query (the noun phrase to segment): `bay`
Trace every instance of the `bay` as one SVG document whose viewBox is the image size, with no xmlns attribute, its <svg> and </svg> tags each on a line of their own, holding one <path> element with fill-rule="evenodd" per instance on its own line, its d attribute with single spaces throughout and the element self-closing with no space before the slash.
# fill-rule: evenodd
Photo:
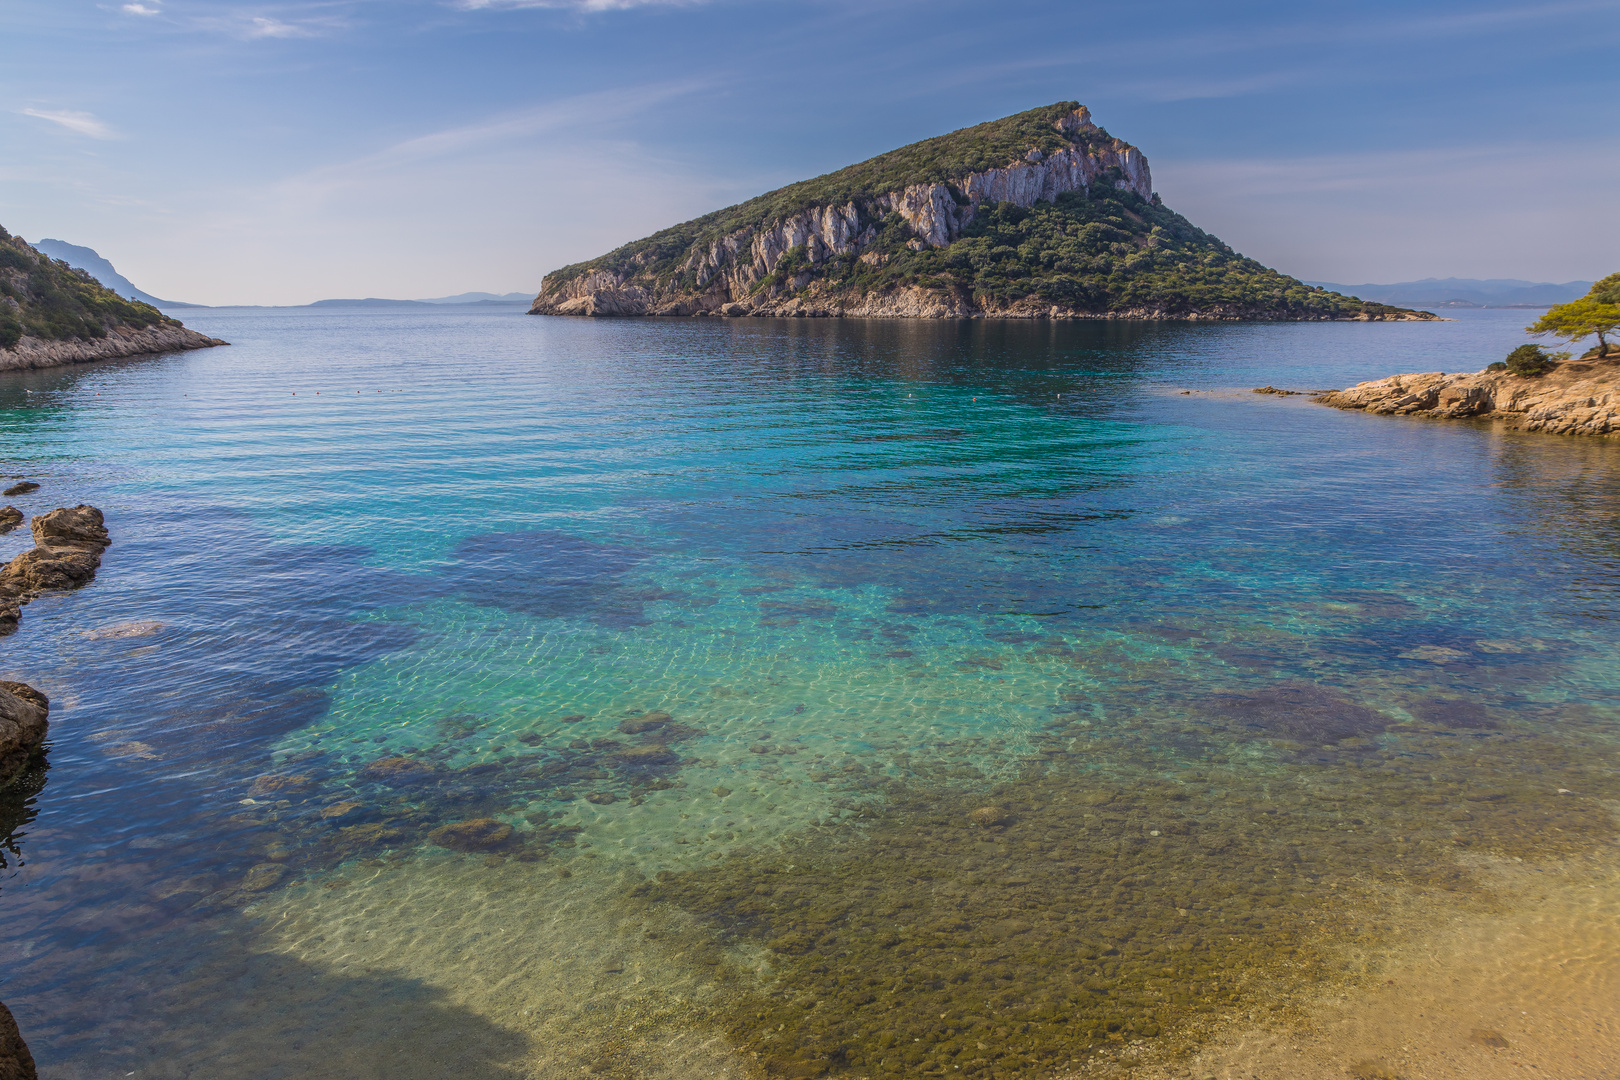
<svg viewBox="0 0 1620 1080">
<path fill-rule="evenodd" d="M 49 765 L 0 795 L 0 987 L 48 1076 L 967 1075 L 1150 1074 L 1300 1036 L 1346 995 L 1367 1002 L 1439 929 L 1501 948 L 1501 927 L 1538 909 L 1574 957 L 1592 949 L 1612 903 L 1616 732 L 1617 447 L 1497 428 L 1345 413 L 1250 388 L 1327 389 L 1400 371 L 1475 370 L 1521 342 L 1525 311 L 1462 312 L 1444 324 L 1190 324 L 537 319 L 512 312 L 358 313 L 216 309 L 186 320 L 232 347 L 0 377 L 0 443 L 9 472 L 43 484 L 17 504 L 29 514 L 86 501 L 105 510 L 114 542 L 92 587 L 35 601 L 0 649 L 6 673 L 52 696 Z M 1436 981 L 1421 999 L 1466 1051 L 1488 1052 Z M 1394 1027 L 1361 1032 L 1367 1060 L 1399 1052 Z M 1594 1019 L 1601 982 L 1571 988 L 1569 1015 Z M 1312 1048 L 1327 1070 L 1352 1050 L 1328 1040 Z"/>
</svg>

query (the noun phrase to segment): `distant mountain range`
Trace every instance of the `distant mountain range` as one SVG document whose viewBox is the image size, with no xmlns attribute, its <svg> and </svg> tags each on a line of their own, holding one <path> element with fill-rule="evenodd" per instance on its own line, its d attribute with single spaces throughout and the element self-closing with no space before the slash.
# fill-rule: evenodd
<svg viewBox="0 0 1620 1080">
<path fill-rule="evenodd" d="M 335 307 L 392 310 L 437 307 L 442 306 L 510 306 L 516 304 L 528 305 L 533 297 L 527 293 L 511 293 L 499 295 L 481 292 L 470 292 L 451 297 L 417 300 L 406 300 L 379 298 L 341 299 L 323 299 L 300 307 L 321 308 Z"/>
<path fill-rule="evenodd" d="M 1464 308 L 1489 308 L 1512 307 L 1543 308 L 1577 299 L 1584 295 L 1593 283 L 1589 281 L 1573 281 L 1559 284 L 1511 279 L 1430 278 L 1421 280 L 1386 284 L 1352 285 L 1314 281 L 1306 284 L 1366 300 L 1398 306 L 1432 309 L 1439 307 Z"/>
<path fill-rule="evenodd" d="M 112 264 L 93 249 L 54 239 L 43 239 L 32 245 L 37 250 L 74 268 L 83 270 L 103 286 L 125 298 L 139 301 L 161 308 L 195 308 L 208 306 L 160 299 L 140 289 L 116 270 Z M 524 291 L 499 294 L 484 292 L 467 292 L 451 296 L 414 300 L 401 300 L 376 298 L 320 300 L 308 305 L 286 305 L 290 307 L 341 307 L 389 310 L 432 307 L 438 305 L 459 305 L 504 306 L 518 304 L 528 305 L 533 295 Z"/>
<path fill-rule="evenodd" d="M 93 249 L 54 239 L 43 239 L 31 245 L 37 250 L 74 268 L 84 270 L 104 287 L 127 299 L 137 300 L 158 307 L 193 307 L 198 305 L 162 300 L 140 289 L 117 271 L 112 264 Z"/>
</svg>

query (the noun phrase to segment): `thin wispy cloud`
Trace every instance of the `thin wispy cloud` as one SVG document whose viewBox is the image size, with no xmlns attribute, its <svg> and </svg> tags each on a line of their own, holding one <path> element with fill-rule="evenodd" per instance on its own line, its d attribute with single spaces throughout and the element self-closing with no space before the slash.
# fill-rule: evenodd
<svg viewBox="0 0 1620 1080">
<path fill-rule="evenodd" d="M 148 6 L 140 2 L 125 3 L 120 9 L 126 13 L 141 16 L 154 16 L 162 13 L 158 6 Z"/>
<path fill-rule="evenodd" d="M 504 113 L 478 122 L 420 135 L 344 163 L 316 168 L 289 182 L 318 188 L 360 182 L 371 183 L 374 175 L 391 171 L 407 164 L 462 154 L 480 147 L 531 143 L 540 136 L 583 127 L 599 135 L 614 123 L 631 121 L 659 103 L 701 91 L 711 85 L 705 81 L 693 80 L 649 86 L 635 86 L 589 93 L 519 111 Z"/>
<path fill-rule="evenodd" d="M 315 36 L 314 32 L 308 28 L 288 23 L 269 17 L 252 17 L 249 21 L 249 28 L 245 31 L 248 38 L 298 38 Z"/>
<path fill-rule="evenodd" d="M 78 111 L 26 108 L 19 111 L 24 115 L 48 121 L 66 128 L 74 133 L 98 139 L 113 139 L 118 137 L 107 125 L 90 113 Z"/>
<path fill-rule="evenodd" d="M 465 11 L 533 9 L 560 9 L 587 12 L 604 12 L 651 6 L 690 6 L 706 0 L 457 0 L 452 6 Z"/>
</svg>

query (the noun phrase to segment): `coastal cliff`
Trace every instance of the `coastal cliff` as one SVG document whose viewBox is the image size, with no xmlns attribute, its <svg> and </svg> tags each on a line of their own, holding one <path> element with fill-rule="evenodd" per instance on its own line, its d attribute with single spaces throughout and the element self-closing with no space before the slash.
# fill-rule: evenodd
<svg viewBox="0 0 1620 1080">
<path fill-rule="evenodd" d="M 1315 396 L 1313 400 L 1336 408 L 1385 414 L 1441 418 L 1480 417 L 1503 421 L 1516 430 L 1547 433 L 1620 437 L 1620 356 L 1555 363 L 1545 374 L 1530 376 L 1487 370 L 1471 373 L 1436 372 L 1398 375 Z"/>
<path fill-rule="evenodd" d="M 39 368 L 104 359 L 212 347 L 228 343 L 193 331 L 147 304 L 122 298 L 84 273 L 45 255 L 0 227 L 0 371 Z"/>
<path fill-rule="evenodd" d="M 646 315 L 1212 319 L 1428 319 L 1432 316 L 1315 289 L 1243 257 L 1162 205 L 1153 191 L 1149 165 L 1139 149 L 1106 133 L 1077 102 L 1065 102 L 930 139 L 674 227 L 590 261 L 547 274 L 530 313 L 593 316 Z"/>
</svg>

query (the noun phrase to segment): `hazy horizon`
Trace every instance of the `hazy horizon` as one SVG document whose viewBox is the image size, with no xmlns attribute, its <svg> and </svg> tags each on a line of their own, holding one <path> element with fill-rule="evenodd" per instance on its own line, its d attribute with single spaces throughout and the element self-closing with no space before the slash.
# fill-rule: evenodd
<svg viewBox="0 0 1620 1080">
<path fill-rule="evenodd" d="M 966 3 L 787 6 L 645 0 L 291 0 L 253 5 L 182 0 L 17 0 L 5 17 L 9 49 L 0 108 L 0 224 L 22 237 L 55 237 L 93 248 L 147 292 L 199 304 L 298 304 L 336 296 L 411 297 L 537 291 L 544 273 L 700 214 L 932 135 L 1061 99 L 1082 100 L 1108 130 L 1144 150 L 1166 203 L 1244 253 L 1301 279 L 1376 283 L 1463 276 L 1561 282 L 1612 273 L 1620 212 L 1609 192 L 1620 163 L 1612 56 L 1620 3 L 1365 5 L 1351 16 L 1265 2 L 1216 12 L 1183 1 L 1126 7 L 1029 3 L 992 10 Z"/>
</svg>

